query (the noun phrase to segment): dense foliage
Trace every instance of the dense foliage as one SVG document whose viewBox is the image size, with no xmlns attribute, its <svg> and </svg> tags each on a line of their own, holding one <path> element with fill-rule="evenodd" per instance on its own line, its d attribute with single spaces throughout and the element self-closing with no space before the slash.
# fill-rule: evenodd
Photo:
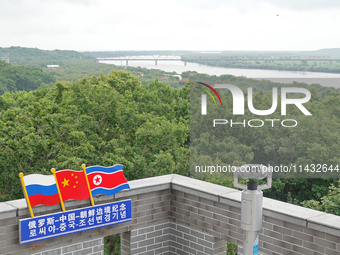
<svg viewBox="0 0 340 255">
<path fill-rule="evenodd" d="M 6 180 L 0 182 L 0 201 L 23 197 L 17 177 L 20 171 L 26 174 L 37 173 L 50 174 L 50 168 L 81 170 L 81 164 L 110 166 L 119 163 L 124 164 L 124 173 L 128 180 L 171 173 L 179 173 L 183 175 L 188 175 L 189 144 L 188 140 L 189 124 L 189 86 L 185 87 L 181 90 L 175 90 L 156 81 L 146 86 L 142 85 L 137 78 L 126 72 L 114 71 L 108 76 L 92 77 L 89 81 L 85 78 L 77 82 L 57 82 L 53 88 L 28 92 L 6 93 L 0 97 L 0 152 L 0 180 Z"/>
<path fill-rule="evenodd" d="M 340 215 L 340 181 L 338 181 L 337 185 L 332 184 L 329 188 L 328 194 L 321 198 L 321 201 L 315 200 L 308 200 L 303 202 L 302 205 L 306 207 L 314 209 L 337 215 Z"/>
<path fill-rule="evenodd" d="M 125 165 L 126 174 L 129 180 L 174 172 L 188 176 L 189 144 L 189 86 L 197 86 L 193 83 L 188 84 L 180 90 L 173 89 L 156 81 L 143 86 L 136 76 L 120 71 L 114 71 L 107 75 L 102 74 L 98 77 L 84 78 L 76 82 L 58 82 L 51 88 L 28 92 L 6 93 L 0 97 L 0 123 L 1 133 L 0 148 L 1 180 L 8 180 L 9 185 L 0 182 L 1 200 L 5 200 L 22 197 L 22 193 L 17 187 L 19 172 L 29 173 L 40 172 L 47 174 L 52 167 L 59 169 L 68 168 L 80 169 L 81 163 L 107 165 L 111 165 L 119 162 Z M 234 128 L 225 129 L 215 156 L 211 158 L 212 163 L 222 159 L 234 164 L 257 163 L 276 165 L 281 164 L 309 164 L 313 162 L 332 164 L 339 162 L 339 139 L 340 91 L 315 85 L 311 89 L 312 99 L 306 106 L 313 114 L 312 119 L 300 114 L 298 109 L 292 109 L 294 118 L 299 121 L 299 128 L 291 129 L 265 127 L 260 129 Z M 306 200 L 318 200 L 327 195 L 331 183 L 337 186 L 336 180 L 326 179 L 278 179 L 273 182 L 273 188 L 265 194 L 270 197 L 299 204 Z M 201 81 L 211 84 L 234 84 L 243 89 L 253 87 L 255 92 L 254 101 L 258 109 L 269 109 L 271 104 L 271 88 L 284 85 L 267 81 L 260 81 L 226 75 L 217 77 L 193 72 L 186 72 L 181 75 L 195 81 Z M 214 154 L 215 149 L 211 147 L 210 136 L 206 134 L 196 140 Z M 232 187 L 232 181 L 225 179 L 211 181 Z M 231 94 L 225 93 L 226 107 L 231 108 Z M 246 112 L 245 118 L 256 118 L 250 112 Z M 297 83 L 289 86 L 308 87 L 308 85 Z"/>
<path fill-rule="evenodd" d="M 0 60 L 0 94 L 2 94 L 6 91 L 14 92 L 18 91 L 23 90 L 27 91 L 34 90 L 41 86 L 51 86 L 56 80 L 52 75 L 42 72 L 42 70 L 38 68 L 33 67 L 17 66 L 13 66 L 5 62 Z"/>
<path fill-rule="evenodd" d="M 190 130 L 192 156 L 196 156 L 195 165 L 224 165 L 228 164 L 236 166 L 248 163 L 276 166 L 287 165 L 306 166 L 312 164 L 326 164 L 334 168 L 337 164 L 340 168 L 340 144 L 339 140 L 340 134 L 340 90 L 327 88 L 316 85 L 312 87 L 302 83 L 296 83 L 288 85 L 273 83 L 269 81 L 260 81 L 243 78 L 239 78 L 229 75 L 216 77 L 192 72 L 181 73 L 195 81 L 201 81 L 211 84 L 235 84 L 243 90 L 247 99 L 247 87 L 254 87 L 253 101 L 255 109 L 271 109 L 272 101 L 272 87 L 279 87 L 278 92 L 282 86 L 304 87 L 309 89 L 312 95 L 311 100 L 303 105 L 312 113 L 312 117 L 303 115 L 298 108 L 288 104 L 287 115 L 282 116 L 280 112 L 280 94 L 277 111 L 270 115 L 270 119 L 295 119 L 298 123 L 297 128 L 285 128 L 279 124 L 272 127 L 269 123 L 260 128 L 253 128 L 237 125 L 231 129 L 230 125 L 220 125 L 213 129 L 210 120 L 201 115 L 200 110 L 201 106 L 200 95 L 202 91 L 198 89 L 196 94 L 191 90 L 191 117 Z M 265 191 L 265 195 L 272 198 L 299 204 L 306 200 L 314 199 L 318 200 L 327 195 L 331 183 L 337 186 L 337 179 L 288 179 L 283 178 L 274 180 L 272 189 Z M 246 107 L 245 115 L 239 116 L 232 115 L 231 109 L 233 100 L 231 93 L 218 90 L 224 105 L 216 107 L 216 119 L 232 119 L 237 122 L 253 119 L 265 119 L 269 117 L 253 115 Z M 216 178 L 209 181 L 232 187 L 232 180 Z M 213 100 L 208 100 L 208 109 L 215 107 Z M 198 83 L 193 87 L 199 87 Z"/>
<path fill-rule="evenodd" d="M 160 70 L 154 69 L 150 69 L 138 67 L 120 66 L 111 65 L 111 64 L 98 63 L 92 60 L 78 60 L 74 60 L 64 61 L 64 63 L 67 67 L 67 69 L 63 68 L 55 69 L 44 69 L 44 72 L 48 73 L 54 76 L 57 80 L 76 81 L 80 78 L 84 77 L 85 75 L 89 77 L 94 76 L 99 76 L 101 72 L 106 75 L 110 74 L 112 69 L 118 70 L 122 70 L 127 71 L 138 77 L 140 81 L 143 85 L 147 85 L 154 81 L 155 79 L 159 79 L 165 85 L 167 85 L 173 88 L 179 88 L 183 86 L 180 86 L 177 78 L 173 77 L 164 77 L 164 74 L 177 74 L 174 72 L 167 72 Z"/>
</svg>

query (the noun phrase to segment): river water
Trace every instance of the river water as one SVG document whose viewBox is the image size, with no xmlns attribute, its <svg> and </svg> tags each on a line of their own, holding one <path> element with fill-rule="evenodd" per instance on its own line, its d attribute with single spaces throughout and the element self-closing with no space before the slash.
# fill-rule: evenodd
<svg viewBox="0 0 340 255">
<path fill-rule="evenodd" d="M 159 69 L 168 72 L 175 72 L 179 74 L 185 71 L 194 71 L 207 74 L 221 76 L 219 75 L 229 74 L 237 76 L 244 76 L 248 78 L 261 79 L 265 79 L 277 82 L 289 83 L 293 81 L 302 82 L 309 84 L 317 83 L 323 86 L 340 88 L 340 74 L 329 73 L 313 72 L 291 71 L 264 70 L 256 69 L 248 69 L 232 68 L 216 67 L 187 62 L 186 65 L 181 61 L 158 61 L 156 66 L 154 61 L 129 61 L 127 65 L 134 67 L 144 67 L 150 69 Z M 100 61 L 100 63 L 112 64 L 122 66 L 126 66 L 126 60 L 121 61 Z"/>
</svg>

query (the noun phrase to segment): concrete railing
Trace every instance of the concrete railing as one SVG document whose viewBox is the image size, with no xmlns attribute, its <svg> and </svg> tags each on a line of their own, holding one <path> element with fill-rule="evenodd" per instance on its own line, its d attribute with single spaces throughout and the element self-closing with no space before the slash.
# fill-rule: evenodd
<svg viewBox="0 0 340 255">
<path fill-rule="evenodd" d="M 0 254 L 103 254 L 103 237 L 119 233 L 121 234 L 121 246 L 122 254 L 226 254 L 226 241 L 242 246 L 243 232 L 240 226 L 240 209 L 241 191 L 174 174 L 132 181 L 129 182 L 131 189 L 123 191 L 112 196 L 100 196 L 94 198 L 97 205 L 125 199 L 132 199 L 132 221 L 115 225 L 85 231 L 23 245 L 19 245 L 19 232 L 18 227 L 20 219 L 29 218 L 26 202 L 22 199 L 0 203 Z M 340 217 L 333 215 L 270 199 L 264 197 L 263 228 L 260 235 L 259 249 L 261 254 L 302 254 L 306 255 L 331 254 L 340 254 Z M 34 210 L 35 215 L 52 213 L 60 211 L 59 206 L 36 206 Z M 64 205 L 68 209 L 90 206 L 88 201 L 69 201 Z"/>
</svg>

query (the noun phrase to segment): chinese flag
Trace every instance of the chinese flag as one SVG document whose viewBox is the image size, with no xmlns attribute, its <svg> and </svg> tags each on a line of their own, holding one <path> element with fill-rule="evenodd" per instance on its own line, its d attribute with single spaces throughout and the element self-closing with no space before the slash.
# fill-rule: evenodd
<svg viewBox="0 0 340 255">
<path fill-rule="evenodd" d="M 67 170 L 62 170 L 55 173 L 57 179 L 58 185 L 62 198 L 63 201 L 66 201 L 70 199 L 80 200 L 84 200 L 90 198 L 90 195 L 85 175 L 83 171 Z"/>
</svg>

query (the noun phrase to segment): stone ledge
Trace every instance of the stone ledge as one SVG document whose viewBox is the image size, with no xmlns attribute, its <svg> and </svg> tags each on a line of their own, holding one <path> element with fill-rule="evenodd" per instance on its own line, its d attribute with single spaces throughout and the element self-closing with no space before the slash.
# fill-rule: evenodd
<svg viewBox="0 0 340 255">
<path fill-rule="evenodd" d="M 340 236 L 340 217 L 338 216 L 295 205 L 264 197 L 263 200 L 263 215 L 271 217 L 295 224 L 324 232 L 338 236 Z M 209 183 L 183 176 L 178 175 L 174 175 L 172 186 L 174 189 L 191 194 L 207 198 L 225 204 L 237 207 L 241 207 L 241 196 L 242 192 L 238 190 L 219 186 L 215 184 Z"/>
<path fill-rule="evenodd" d="M 233 190 L 235 191 L 225 194 L 225 193 L 220 195 L 219 202 L 225 204 L 240 208 L 241 206 L 241 196 L 242 192 L 238 190 L 234 189 Z"/>
<path fill-rule="evenodd" d="M 146 178 L 137 180 L 129 181 L 130 189 L 128 190 L 124 190 L 116 194 L 115 193 L 115 198 L 123 198 L 135 195 L 137 195 L 150 192 L 158 191 L 171 188 L 171 184 L 173 176 L 172 174 L 168 174 L 170 175 L 165 175 L 161 176 Z"/>
<path fill-rule="evenodd" d="M 15 208 L 17 213 L 16 213 L 18 217 L 28 215 L 29 217 L 29 210 L 27 209 L 27 205 L 25 199 L 19 199 L 17 200 L 7 201 L 6 203 L 10 205 L 14 208 Z M 1 204 L 0 207 L 1 209 Z"/>
<path fill-rule="evenodd" d="M 326 215 L 326 213 L 299 206 L 264 197 L 263 200 L 263 215 L 275 218 L 302 226 L 307 227 L 307 219 L 318 216 Z"/>
<path fill-rule="evenodd" d="M 171 188 L 180 191 L 208 199 L 218 202 L 219 200 L 219 195 L 230 193 L 237 192 L 237 190 L 230 188 L 207 182 L 191 178 L 175 174 L 173 174 L 172 184 Z"/>
<path fill-rule="evenodd" d="M 111 201 L 117 198 L 123 198 L 134 195 L 167 189 L 170 189 L 173 175 L 167 175 L 161 176 L 129 181 L 130 190 L 125 190 L 121 192 L 111 196 L 104 196 L 99 195 L 94 198 L 95 204 L 100 204 L 108 202 L 106 201 Z M 25 199 L 19 199 L 17 200 L 8 201 L 0 203 L 0 219 L 4 219 L 16 217 L 21 217 L 30 216 Z M 44 212 L 44 214 L 49 213 L 53 213 L 61 210 L 59 205 L 49 206 L 42 205 L 38 205 L 33 208 L 34 215 L 38 215 Z M 87 200 L 80 201 L 76 200 L 70 200 L 65 202 L 64 202 L 66 210 L 70 210 L 75 207 L 85 207 L 90 206 L 89 201 Z"/>
<path fill-rule="evenodd" d="M 322 215 L 312 217 L 307 220 L 307 227 L 316 230 L 328 233 L 333 235 L 340 236 L 340 218 L 339 216 L 325 213 Z"/>
<path fill-rule="evenodd" d="M 224 204 L 230 205 L 239 208 L 241 204 L 241 191 L 234 189 L 175 174 L 166 175 L 130 181 L 129 182 L 131 189 L 122 191 L 112 196 L 98 196 L 94 198 L 96 204 L 108 202 L 119 198 L 123 199 L 135 195 L 164 190 L 169 189 L 173 189 Z M 267 198 L 263 198 L 263 213 L 264 215 L 313 229 L 323 231 L 340 237 L 340 217 L 295 205 L 290 204 Z M 18 217 L 29 216 L 25 200 L 20 199 L 11 201 L 0 203 L 0 219 L 4 219 Z M 52 206 L 52 207 L 40 205 L 33 208 L 34 213 L 38 215 L 44 212 L 45 214 L 60 210 L 59 205 Z M 85 207 L 89 206 L 88 200 L 81 201 L 74 200 L 65 202 L 66 209 L 69 210 L 75 207 Z"/>
<path fill-rule="evenodd" d="M 9 203 L 7 202 L 4 202 L 0 203 L 0 220 L 10 218 L 17 217 L 17 209 Z"/>
</svg>

